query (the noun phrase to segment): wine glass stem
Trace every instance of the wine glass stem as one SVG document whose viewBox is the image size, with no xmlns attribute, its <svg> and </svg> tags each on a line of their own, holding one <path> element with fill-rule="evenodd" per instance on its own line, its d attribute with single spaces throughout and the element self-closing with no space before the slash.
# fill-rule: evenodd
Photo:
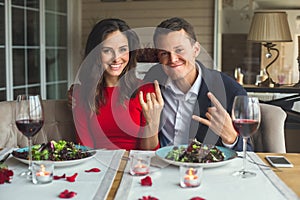
<svg viewBox="0 0 300 200">
<path fill-rule="evenodd" d="M 29 161 L 28 169 L 31 173 L 32 169 L 32 137 L 28 137 L 28 148 L 29 146 L 28 153 L 29 153 L 28 155 L 29 159 L 28 157 Z"/>
<path fill-rule="evenodd" d="M 243 137 L 243 166 L 242 171 L 246 171 L 246 163 L 247 159 L 246 161 L 246 157 L 247 153 L 246 155 L 247 147 L 247 139 L 249 138 Z"/>
</svg>

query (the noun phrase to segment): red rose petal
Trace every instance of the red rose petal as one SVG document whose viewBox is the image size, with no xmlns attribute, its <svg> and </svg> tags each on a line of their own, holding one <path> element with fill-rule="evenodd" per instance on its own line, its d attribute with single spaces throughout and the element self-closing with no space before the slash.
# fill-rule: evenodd
<svg viewBox="0 0 300 200">
<path fill-rule="evenodd" d="M 198 197 L 194 197 L 189 200 L 206 200 L 204 198 Z"/>
<path fill-rule="evenodd" d="M 141 179 L 141 185 L 144 186 L 152 186 L 152 180 L 150 176 L 146 176 L 145 178 Z"/>
<path fill-rule="evenodd" d="M 153 197 L 149 195 L 150 196 L 144 196 L 138 200 L 160 200 L 158 198 L 154 197 Z"/>
<path fill-rule="evenodd" d="M 78 173 L 75 173 L 74 175 L 67 177 L 66 178 L 67 181 L 71 182 L 75 182 L 76 176 L 77 178 Z"/>
<path fill-rule="evenodd" d="M 76 192 L 70 191 L 69 191 L 67 189 L 65 190 L 59 194 L 59 198 L 72 198 L 76 196 L 78 194 Z"/>
<path fill-rule="evenodd" d="M 8 176 L 13 176 L 13 171 L 11 170 L 6 170 L 6 173 L 4 173 Z"/>
<path fill-rule="evenodd" d="M 56 176 L 58 175 L 53 176 L 54 181 L 55 180 L 64 179 L 66 178 L 66 175 L 64 174 L 61 176 Z"/>
<path fill-rule="evenodd" d="M 98 168 L 92 168 L 88 170 L 85 170 L 85 172 L 98 172 L 102 171 Z"/>
<path fill-rule="evenodd" d="M 9 168 L 0 168 L 0 184 L 9 183 L 10 183 L 11 176 L 13 176 L 13 171 L 8 169 Z"/>
<path fill-rule="evenodd" d="M 62 198 L 66 198 L 66 195 L 70 192 L 67 190 L 65 190 L 59 194 L 59 197 Z"/>
<path fill-rule="evenodd" d="M 76 196 L 77 194 L 77 193 L 72 191 L 70 192 L 69 192 L 67 196 L 69 197 L 67 198 L 71 198 Z"/>
</svg>

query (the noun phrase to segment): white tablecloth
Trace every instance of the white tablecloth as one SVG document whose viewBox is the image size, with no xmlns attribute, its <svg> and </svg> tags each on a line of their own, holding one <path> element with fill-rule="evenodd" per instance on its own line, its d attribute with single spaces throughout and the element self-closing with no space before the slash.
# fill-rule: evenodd
<svg viewBox="0 0 300 200">
<path fill-rule="evenodd" d="M 13 178 L 10 184 L 7 183 L 0 185 L 0 199 L 13 199 L 48 200 L 59 199 L 58 194 L 66 189 L 77 193 L 76 199 L 92 200 L 90 199 L 101 200 L 106 199 L 107 196 L 119 166 L 122 157 L 125 151 L 121 150 L 112 151 L 108 150 L 99 150 L 95 156 L 84 163 L 72 166 L 64 167 L 56 167 L 54 174 L 57 175 L 62 175 L 65 173 L 68 177 L 78 172 L 78 175 L 75 182 L 68 182 L 65 180 L 53 180 L 53 182 L 48 184 L 36 185 L 31 182 L 24 177 L 17 176 L 19 173 L 27 169 L 27 165 L 23 164 L 11 157 L 5 162 L 14 172 Z M 83 171 L 96 167 L 102 171 L 98 173 L 87 173 Z M 0 151 L 0 159 L 5 152 L 6 150 Z"/>
<path fill-rule="evenodd" d="M 129 167 L 129 161 L 126 167 L 125 172 L 116 196 L 116 200 L 138 199 L 149 195 L 157 198 L 161 200 L 169 199 L 176 200 L 187 200 L 197 196 L 210 200 L 230 199 L 237 200 L 258 200 L 278 200 L 289 199 L 294 200 L 298 199 L 297 195 L 280 180 L 270 168 L 247 162 L 247 169 L 254 171 L 257 175 L 251 178 L 245 179 L 231 175 L 233 172 L 241 169 L 243 160 L 240 158 L 236 158 L 227 164 L 216 168 L 205 168 L 201 185 L 196 188 L 181 188 L 179 185 L 179 166 L 168 165 L 165 167 L 160 169 L 155 167 L 151 167 L 152 172 L 148 175 L 152 178 L 153 185 L 151 187 L 147 186 L 141 186 L 140 181 L 146 176 L 132 176 L 128 173 Z M 248 152 L 249 158 L 247 159 L 263 164 L 260 158 L 253 152 Z M 150 153 L 154 156 L 154 151 Z"/>
</svg>

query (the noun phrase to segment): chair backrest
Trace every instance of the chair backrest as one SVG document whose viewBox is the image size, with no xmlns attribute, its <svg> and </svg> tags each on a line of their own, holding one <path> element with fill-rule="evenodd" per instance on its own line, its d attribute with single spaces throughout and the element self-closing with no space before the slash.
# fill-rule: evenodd
<svg viewBox="0 0 300 200">
<path fill-rule="evenodd" d="M 47 142 L 53 140 L 57 141 L 62 139 L 69 141 L 75 141 L 75 129 L 72 112 L 68 107 L 67 100 L 43 100 L 44 116 L 44 124 L 42 128 L 33 138 L 33 144 L 39 144 Z M 19 132 L 15 124 L 15 109 L 16 101 L 4 101 L 0 103 L 0 148 L 9 147 L 23 147 L 28 146 L 28 140 L 23 134 Z"/>
<path fill-rule="evenodd" d="M 261 110 L 261 124 L 259 130 L 251 137 L 255 152 L 266 152 L 285 153 L 286 151 L 285 142 L 284 125 L 287 114 L 280 107 L 266 104 L 260 104 Z M 43 127 L 37 135 L 33 137 L 33 144 L 39 144 L 53 140 L 57 141 L 61 139 L 69 141 L 76 141 L 75 130 L 72 112 L 68 107 L 67 100 L 43 100 L 45 118 Z M 0 148 L 9 147 L 23 147 L 27 146 L 28 139 L 17 130 L 15 123 L 15 101 L 4 101 L 0 103 Z"/>
<path fill-rule="evenodd" d="M 282 153 L 286 153 L 285 138 L 284 128 L 285 122 L 287 115 L 285 111 L 281 108 L 277 106 L 266 104 L 261 103 L 260 105 L 261 111 L 261 122 L 259 130 L 251 137 L 255 153 L 256 152 L 267 152 Z"/>
</svg>

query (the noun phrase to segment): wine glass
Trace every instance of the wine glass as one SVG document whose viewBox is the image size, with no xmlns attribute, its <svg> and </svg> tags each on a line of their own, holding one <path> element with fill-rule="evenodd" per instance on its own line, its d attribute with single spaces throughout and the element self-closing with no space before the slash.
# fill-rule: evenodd
<svg viewBox="0 0 300 200">
<path fill-rule="evenodd" d="M 232 112 L 232 116 L 233 124 L 235 129 L 243 138 L 243 167 L 240 171 L 234 172 L 234 175 L 240 176 L 244 178 L 252 177 L 256 175 L 254 172 L 247 171 L 246 169 L 246 165 L 247 159 L 246 161 L 247 141 L 250 136 L 256 132 L 259 126 L 260 122 L 260 118 L 261 118 L 259 102 L 258 98 L 254 97 L 242 96 L 236 96 L 233 103 Z"/>
<path fill-rule="evenodd" d="M 39 95 L 19 95 L 17 96 L 16 107 L 16 125 L 19 131 L 28 138 L 28 169 L 26 172 L 22 172 L 21 175 L 27 175 L 27 179 L 31 179 L 32 172 L 31 174 L 32 166 L 32 137 L 37 134 L 42 127 L 44 122 L 44 117 L 42 103 L 41 99 Z"/>
</svg>

